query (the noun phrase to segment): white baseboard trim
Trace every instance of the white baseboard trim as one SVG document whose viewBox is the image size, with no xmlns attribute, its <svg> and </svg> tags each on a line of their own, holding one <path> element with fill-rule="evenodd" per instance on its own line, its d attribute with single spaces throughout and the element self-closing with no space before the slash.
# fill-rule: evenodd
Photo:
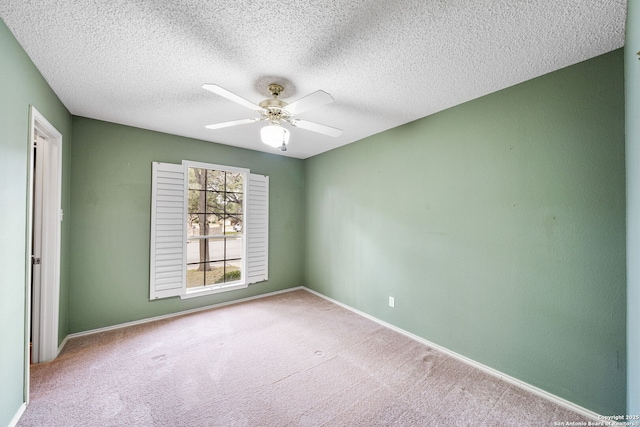
<svg viewBox="0 0 640 427">
<path fill-rule="evenodd" d="M 59 346 L 59 352 L 60 352 L 68 340 L 74 338 L 102 332 L 124 328 L 128 327 L 171 318 L 213 309 L 225 306 L 237 304 L 293 291 L 298 290 L 307 289 L 301 286 L 291 288 L 239 299 L 210 305 L 163 315 L 142 319 L 135 321 L 105 327 L 71 334 L 67 335 Z"/>
<path fill-rule="evenodd" d="M 25 401 L 24 403 L 21 404 L 16 413 L 9 423 L 7 427 L 15 427 L 24 413 L 26 409 L 27 405 Z"/>
<path fill-rule="evenodd" d="M 377 323 L 408 337 L 425 345 L 436 349 L 465 363 L 518 387 L 548 400 L 558 405 L 601 423 L 605 418 L 594 412 L 548 392 L 522 381 L 459 354 L 448 349 L 379 319 L 366 313 L 356 309 L 313 290 L 303 286 L 302 289 L 342 307 Z"/>
<path fill-rule="evenodd" d="M 56 359 L 66 344 L 69 338 L 69 335 L 67 335 L 59 345 L 57 350 Z"/>
</svg>

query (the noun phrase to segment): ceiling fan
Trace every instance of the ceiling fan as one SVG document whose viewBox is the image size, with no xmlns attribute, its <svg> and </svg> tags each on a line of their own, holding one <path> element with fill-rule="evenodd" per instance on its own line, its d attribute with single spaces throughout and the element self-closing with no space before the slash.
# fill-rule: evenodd
<svg viewBox="0 0 640 427">
<path fill-rule="evenodd" d="M 267 121 L 270 123 L 261 129 L 261 138 L 264 143 L 274 147 L 279 147 L 280 151 L 285 151 L 290 135 L 290 131 L 281 125 L 285 121 L 292 126 L 334 137 L 340 136 L 343 130 L 332 127 L 296 118 L 294 116 L 314 108 L 333 102 L 333 97 L 326 92 L 319 90 L 289 104 L 277 98 L 285 87 L 275 83 L 271 83 L 267 87 L 273 98 L 264 100 L 257 105 L 215 84 L 203 84 L 203 88 L 237 103 L 260 114 L 259 118 L 243 119 L 219 123 L 205 126 L 209 129 L 218 129 L 233 126 L 263 121 Z"/>
</svg>

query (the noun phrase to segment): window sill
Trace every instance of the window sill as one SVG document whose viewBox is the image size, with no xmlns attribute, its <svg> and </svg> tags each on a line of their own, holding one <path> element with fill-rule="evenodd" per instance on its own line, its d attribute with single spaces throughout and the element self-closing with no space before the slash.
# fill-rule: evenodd
<svg viewBox="0 0 640 427">
<path fill-rule="evenodd" d="M 239 283 L 227 285 L 211 286 L 205 288 L 194 290 L 187 290 L 185 294 L 180 295 L 181 299 L 186 299 L 208 295 L 230 291 L 235 290 L 247 288 L 249 286 L 243 282 Z"/>
</svg>

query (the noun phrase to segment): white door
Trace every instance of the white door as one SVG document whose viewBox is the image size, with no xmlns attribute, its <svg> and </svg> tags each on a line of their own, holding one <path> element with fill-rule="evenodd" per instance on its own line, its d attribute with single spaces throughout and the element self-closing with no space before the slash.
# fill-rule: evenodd
<svg viewBox="0 0 640 427">
<path fill-rule="evenodd" d="M 33 224 L 31 260 L 32 264 L 31 297 L 31 363 L 40 363 L 41 317 L 42 306 L 41 299 L 42 269 L 42 240 L 43 218 L 43 166 L 45 153 L 44 146 L 46 139 L 34 131 L 32 152 L 34 169 L 33 172 L 33 195 L 32 204 L 33 208 L 32 217 Z"/>
</svg>

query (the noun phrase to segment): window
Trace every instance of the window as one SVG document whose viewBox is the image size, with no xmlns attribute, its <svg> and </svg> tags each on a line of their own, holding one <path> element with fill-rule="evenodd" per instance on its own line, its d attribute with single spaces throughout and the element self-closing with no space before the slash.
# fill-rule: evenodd
<svg viewBox="0 0 640 427">
<path fill-rule="evenodd" d="M 187 259 L 186 288 L 192 288 L 241 281 L 244 268 L 244 235 L 243 231 L 244 193 L 245 173 L 188 166 L 187 240 Z"/>
<path fill-rule="evenodd" d="M 150 285 L 150 298 L 155 299 L 178 295 L 184 298 L 242 288 L 252 283 L 268 280 L 268 177 L 251 173 L 246 169 L 188 161 L 184 161 L 179 165 L 153 162 L 151 238 Z"/>
</svg>

